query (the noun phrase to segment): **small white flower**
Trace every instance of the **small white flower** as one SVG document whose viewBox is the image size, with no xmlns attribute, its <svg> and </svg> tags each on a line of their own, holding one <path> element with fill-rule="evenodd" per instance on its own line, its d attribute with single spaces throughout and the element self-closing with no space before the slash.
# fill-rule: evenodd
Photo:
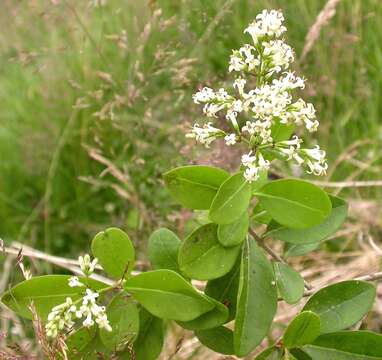
<svg viewBox="0 0 382 360">
<path fill-rule="evenodd" d="M 290 122 L 295 122 L 297 125 L 304 124 L 308 131 L 311 132 L 317 131 L 319 124 L 318 120 L 316 118 L 315 113 L 316 111 L 312 103 L 305 103 L 305 100 L 300 99 L 294 103 L 290 106 L 289 113 L 287 121 Z"/>
<path fill-rule="evenodd" d="M 211 88 L 205 87 L 200 91 L 199 91 L 192 96 L 193 99 L 196 104 L 209 102 L 215 99 L 216 98 L 215 93 Z"/>
<path fill-rule="evenodd" d="M 320 163 L 325 161 L 326 157 L 326 153 L 323 149 L 322 151 L 318 145 L 315 146 L 317 147 L 310 149 L 302 149 L 302 152 L 308 156 L 312 160 L 320 162 Z"/>
<path fill-rule="evenodd" d="M 322 163 L 318 162 L 313 162 L 309 160 L 305 163 L 308 167 L 307 173 L 312 174 L 319 176 L 325 175 L 328 167 L 328 164 L 325 162 Z"/>
<path fill-rule="evenodd" d="M 70 277 L 68 281 L 68 285 L 71 287 L 82 287 L 85 285 L 80 282 L 78 277 L 77 276 L 74 276 Z"/>
<path fill-rule="evenodd" d="M 240 72 L 245 70 L 248 71 L 252 71 L 257 68 L 260 64 L 260 59 L 256 49 L 252 45 L 246 44 L 238 50 L 234 50 L 230 58 L 229 67 L 229 72 L 234 71 Z"/>
<path fill-rule="evenodd" d="M 292 48 L 283 41 L 281 40 L 273 40 L 269 42 L 263 42 L 262 44 L 264 48 L 264 56 L 266 60 L 270 63 L 268 66 L 268 71 L 271 75 L 274 72 L 279 72 L 284 69 L 288 68 L 290 63 L 294 61 L 294 54 Z"/>
<path fill-rule="evenodd" d="M 235 71 L 239 72 L 245 70 L 246 66 L 245 62 L 239 52 L 236 49 L 230 57 L 229 66 L 228 71 L 229 69 L 229 72 Z"/>
<path fill-rule="evenodd" d="M 87 289 L 86 290 L 86 294 L 83 298 L 83 305 L 86 305 L 90 303 L 90 304 L 94 304 L 95 303 L 97 298 L 100 295 L 96 292 L 91 291 L 93 290 Z"/>
<path fill-rule="evenodd" d="M 98 262 L 98 260 L 99 259 L 95 258 L 91 261 L 90 255 L 86 254 L 83 257 L 81 256 L 78 257 L 79 264 L 82 271 L 86 276 L 90 276 L 93 273 Z"/>
<path fill-rule="evenodd" d="M 233 87 L 237 89 L 240 95 L 243 96 L 244 92 L 244 88 L 246 84 L 246 80 L 240 77 L 236 78 L 233 84 Z"/>
<path fill-rule="evenodd" d="M 256 16 L 256 20 L 249 25 L 244 31 L 244 33 L 249 33 L 252 37 L 254 44 L 257 44 L 260 40 L 266 36 L 271 37 L 279 37 L 287 30 L 285 26 L 282 25 L 284 20 L 283 14 L 281 12 L 274 10 L 269 11 L 264 9 L 262 12 Z"/>
<path fill-rule="evenodd" d="M 226 143 L 226 145 L 230 146 L 231 145 L 235 145 L 236 143 L 236 135 L 234 134 L 229 134 L 224 137 L 224 139 Z"/>
<path fill-rule="evenodd" d="M 213 141 L 218 137 L 224 135 L 223 131 L 214 127 L 213 127 L 211 122 L 210 122 L 201 127 L 197 124 L 194 125 L 190 133 L 186 134 L 186 137 L 191 138 L 195 138 L 196 141 L 200 143 L 205 145 L 208 148 Z"/>
<path fill-rule="evenodd" d="M 252 155 L 252 151 L 247 154 L 243 154 L 241 158 L 241 161 L 244 166 L 247 167 L 251 166 L 256 160 L 256 156 Z"/>
<path fill-rule="evenodd" d="M 76 312 L 76 307 L 73 303 L 72 298 L 68 297 L 65 302 L 56 306 L 52 308 L 51 312 L 48 315 L 48 321 L 45 326 L 45 330 L 48 337 L 54 338 L 58 335 L 58 331 L 62 330 L 65 328 L 70 328 L 74 325 L 74 321 L 72 319 L 73 314 Z"/>
<path fill-rule="evenodd" d="M 258 180 L 261 171 L 268 170 L 270 166 L 270 162 L 268 160 L 264 159 L 263 154 L 259 153 L 253 156 L 251 151 L 249 154 L 244 154 L 242 157 L 242 163 L 246 168 L 244 172 L 244 176 L 245 178 L 248 182 L 252 182 Z"/>
<path fill-rule="evenodd" d="M 268 170 L 270 168 L 270 164 L 269 160 L 265 160 L 262 154 L 260 152 L 258 155 L 258 165 L 261 171 L 262 170 Z"/>
<path fill-rule="evenodd" d="M 107 331 L 111 332 L 112 331 L 112 327 L 111 327 L 107 317 L 105 313 L 101 313 L 96 319 L 97 325 L 98 323 L 99 328 L 103 328 Z"/>
<path fill-rule="evenodd" d="M 304 89 L 305 87 L 305 79 L 302 78 L 297 76 L 292 72 L 285 72 L 282 78 L 273 80 L 272 84 L 277 87 L 282 91 L 288 90 L 292 90 L 298 88 Z"/>
<path fill-rule="evenodd" d="M 255 166 L 251 166 L 247 167 L 244 173 L 244 175 L 245 179 L 249 182 L 252 182 L 258 180 L 259 176 L 259 168 L 258 168 Z"/>
<path fill-rule="evenodd" d="M 94 325 L 94 322 L 92 318 L 92 314 L 89 312 L 86 318 L 83 322 L 84 323 L 82 323 L 84 327 L 90 327 Z"/>
<path fill-rule="evenodd" d="M 237 121 L 237 112 L 230 110 L 228 110 L 226 115 L 226 119 L 231 123 L 236 130 L 240 129 L 239 128 Z"/>
</svg>

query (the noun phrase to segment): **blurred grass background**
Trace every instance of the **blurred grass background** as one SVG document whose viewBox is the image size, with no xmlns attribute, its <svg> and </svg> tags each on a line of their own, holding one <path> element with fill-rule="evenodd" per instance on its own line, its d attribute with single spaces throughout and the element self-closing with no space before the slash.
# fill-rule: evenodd
<svg viewBox="0 0 382 360">
<path fill-rule="evenodd" d="M 335 16 L 321 30 L 321 34 L 305 58 L 300 58 L 308 32 L 327 0 L 170 0 L 132 1 L 106 0 L 103 6 L 95 6 L 103 1 L 45 0 L 2 0 L 0 6 L 0 155 L 0 236 L 7 242 L 17 240 L 61 256 L 76 256 L 87 249 L 91 238 L 98 231 L 112 225 L 121 227 L 128 231 L 137 245 L 144 248 L 148 234 L 157 227 L 163 225 L 182 232 L 188 215 L 172 202 L 162 184 L 161 174 L 172 167 L 188 163 L 196 158 L 202 161 L 211 156 L 184 139 L 184 132 L 191 123 L 201 118 L 200 109 L 192 103 L 191 96 L 199 86 L 208 85 L 216 87 L 232 79 L 227 73 L 227 63 L 231 50 L 250 40 L 242 31 L 262 8 L 283 9 L 288 29 L 287 41 L 296 49 L 296 71 L 309 80 L 303 96 L 317 107 L 321 126 L 316 137 L 327 151 L 331 167 L 326 181 L 375 180 L 381 177 L 382 161 L 382 103 L 380 99 L 382 90 L 382 2 L 378 0 L 343 0 L 338 3 Z M 380 187 L 343 189 L 340 195 L 354 199 L 381 201 Z"/>
</svg>

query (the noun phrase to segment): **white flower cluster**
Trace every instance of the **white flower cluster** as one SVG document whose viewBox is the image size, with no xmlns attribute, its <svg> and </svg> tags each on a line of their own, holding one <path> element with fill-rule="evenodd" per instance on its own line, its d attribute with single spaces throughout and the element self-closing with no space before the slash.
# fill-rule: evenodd
<svg viewBox="0 0 382 360">
<path fill-rule="evenodd" d="M 67 328 L 71 328 L 74 324 L 73 318 L 75 317 L 75 313 L 77 309 L 70 297 L 67 297 L 65 302 L 54 307 L 52 309 L 48 316 L 48 321 L 45 327 L 46 335 L 49 337 L 55 338 L 60 330 Z"/>
<path fill-rule="evenodd" d="M 89 276 L 93 273 L 98 262 L 98 260 L 99 259 L 95 258 L 91 261 L 90 255 L 88 254 L 83 255 L 85 256 L 79 256 L 78 260 L 79 262 L 80 267 L 85 276 Z"/>
<path fill-rule="evenodd" d="M 279 37 L 287 30 L 283 24 L 284 18 L 281 12 L 274 10 L 269 11 L 263 10 L 245 30 L 252 37 L 253 45 L 246 44 L 238 50 L 234 50 L 230 58 L 228 71 L 239 73 L 233 84 L 237 94 L 232 95 L 222 88 L 215 92 L 212 88 L 205 87 L 193 95 L 194 103 L 203 104 L 203 110 L 206 116 L 216 118 L 223 115 L 232 131 L 226 132 L 209 122 L 204 126 L 195 125 L 187 136 L 208 147 L 216 139 L 223 138 L 229 147 L 238 143 L 246 143 L 251 151 L 242 157 L 242 163 L 245 168 L 244 175 L 248 181 L 256 181 L 261 171 L 269 168 L 269 161 L 265 160 L 265 154 L 267 150 L 277 152 L 287 160 L 291 160 L 307 169 L 308 174 L 322 175 L 326 173 L 327 166 L 325 152 L 318 147 L 311 149 L 301 148 L 302 140 L 295 136 L 291 141 L 275 142 L 272 136 L 272 129 L 275 124 L 302 125 L 310 132 L 316 131 L 319 125 L 313 105 L 301 99 L 294 100 L 292 93 L 295 89 L 304 89 L 306 80 L 287 70 L 294 59 L 293 49 Z M 247 82 L 242 76 L 246 74 L 254 75 L 256 79 L 256 88 L 246 91 Z"/>
<path fill-rule="evenodd" d="M 283 26 L 284 18 L 283 14 L 276 10 L 267 11 L 265 8 L 261 13 L 257 15 L 255 21 L 250 24 L 243 32 L 250 34 L 255 45 L 259 44 L 260 41 L 266 37 L 273 38 L 277 38 L 281 36 L 287 30 L 285 26 Z"/>
<path fill-rule="evenodd" d="M 79 319 L 83 317 L 85 318 L 82 324 L 85 327 L 91 327 L 96 323 L 99 328 L 103 328 L 108 331 L 113 331 L 109 323 L 105 310 L 106 310 L 104 306 L 99 306 L 96 302 L 97 297 L 98 299 L 99 294 L 89 289 L 86 289 L 86 295 L 82 299 L 82 304 L 76 312 L 76 317 Z"/>
<path fill-rule="evenodd" d="M 99 293 L 86 288 L 84 296 L 80 299 L 74 302 L 71 297 L 67 297 L 65 302 L 54 307 L 52 309 L 48 316 L 48 321 L 45 327 L 47 336 L 54 338 L 58 335 L 58 332 L 67 329 L 71 329 L 75 324 L 75 320 L 78 319 L 84 318 L 82 325 L 85 327 L 90 327 L 97 323 L 99 328 L 103 328 L 108 331 L 112 331 L 106 313 L 106 308 L 97 304 L 95 300 L 99 297 Z M 84 257 L 79 256 L 79 262 L 82 270 L 87 277 L 92 274 L 97 263 L 97 258 L 92 261 L 87 253 Z M 71 276 L 68 281 L 68 285 L 71 287 L 85 287 L 85 284 L 81 283 L 77 276 Z M 81 304 L 78 308 L 77 305 L 81 302 Z"/>
</svg>

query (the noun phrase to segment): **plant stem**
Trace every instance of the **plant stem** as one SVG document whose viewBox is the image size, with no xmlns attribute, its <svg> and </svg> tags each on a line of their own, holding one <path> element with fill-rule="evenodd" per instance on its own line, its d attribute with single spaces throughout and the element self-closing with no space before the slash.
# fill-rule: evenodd
<svg viewBox="0 0 382 360">
<path fill-rule="evenodd" d="M 264 243 L 263 239 L 258 236 L 252 228 L 249 228 L 249 232 L 254 238 L 258 244 L 260 246 L 275 260 L 282 263 L 286 265 L 288 265 L 288 264 L 284 258 L 278 254 L 271 248 L 268 245 Z M 311 290 L 313 287 L 308 283 L 304 280 L 304 285 L 307 290 Z"/>
</svg>

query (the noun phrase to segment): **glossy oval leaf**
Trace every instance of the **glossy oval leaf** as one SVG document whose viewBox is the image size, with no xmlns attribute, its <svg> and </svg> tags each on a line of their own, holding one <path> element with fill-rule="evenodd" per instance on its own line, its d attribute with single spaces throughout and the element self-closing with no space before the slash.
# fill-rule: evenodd
<svg viewBox="0 0 382 360">
<path fill-rule="evenodd" d="M 212 350 L 221 354 L 228 355 L 234 354 L 233 341 L 233 334 L 231 330 L 225 327 L 218 327 L 213 329 L 196 331 L 195 334 L 196 336 L 202 344 Z"/>
<path fill-rule="evenodd" d="M 211 297 L 224 304 L 228 308 L 229 312 L 229 316 L 228 321 L 234 320 L 236 312 L 237 297 L 239 285 L 240 265 L 240 261 L 238 261 L 233 268 L 229 273 L 224 276 L 220 278 L 208 281 L 205 290 L 205 294 Z"/>
<path fill-rule="evenodd" d="M 162 320 L 154 316 L 142 308 L 139 313 L 140 324 L 139 327 L 140 328 L 138 337 L 134 344 L 134 354 L 136 360 L 157 360 L 162 350 L 163 345 L 164 341 L 164 326 Z"/>
<path fill-rule="evenodd" d="M 68 282 L 70 275 L 45 275 L 31 278 L 16 285 L 4 294 L 1 300 L 5 305 L 18 314 L 29 319 L 33 317 L 29 309 L 32 300 L 37 313 L 42 320 L 45 321 L 52 308 L 57 305 L 64 303 L 67 297 L 71 297 L 73 301 L 80 299 L 83 295 L 84 287 L 69 287 Z M 80 277 L 79 280 L 86 284 L 94 290 L 98 290 L 109 286 L 96 280 Z"/>
<path fill-rule="evenodd" d="M 241 173 L 237 173 L 226 180 L 220 187 L 211 205 L 209 217 L 214 223 L 221 224 L 227 224 L 232 223 L 239 219 L 248 208 L 251 196 L 251 184 L 247 182 Z"/>
<path fill-rule="evenodd" d="M 287 257 L 301 256 L 311 252 L 319 248 L 320 244 L 320 243 L 301 244 L 297 244 L 285 243 L 284 252 L 284 256 Z"/>
<path fill-rule="evenodd" d="M 257 202 L 257 203 L 253 210 L 252 220 L 257 223 L 261 224 L 265 224 L 267 225 L 271 222 L 272 218 L 266 210 L 265 210 L 260 202 Z"/>
<path fill-rule="evenodd" d="M 195 288 L 176 272 L 163 269 L 143 273 L 129 279 L 125 282 L 125 289 L 151 313 L 155 316 L 165 319 L 184 321 L 190 321 L 209 311 L 214 308 L 215 304 L 206 297 L 198 292 Z"/>
<path fill-rule="evenodd" d="M 152 233 L 149 239 L 148 252 L 148 257 L 154 269 L 167 269 L 175 271 L 180 273 L 178 262 L 178 254 L 179 248 L 181 243 L 178 237 L 171 231 L 165 228 L 162 228 L 157 230 Z"/>
<path fill-rule="evenodd" d="M 97 258 L 99 263 L 107 274 L 114 279 L 120 279 L 130 273 L 134 266 L 135 258 L 135 252 L 133 244 L 127 234 L 119 228 L 109 228 L 99 233 L 94 238 L 91 247 L 93 255 Z"/>
<path fill-rule="evenodd" d="M 210 300 L 215 303 L 215 307 L 208 312 L 193 320 L 186 322 L 178 322 L 179 325 L 186 329 L 193 330 L 204 330 L 214 328 L 224 324 L 228 321 L 229 316 L 229 312 L 227 307 L 221 303 L 211 298 Z"/>
<path fill-rule="evenodd" d="M 82 356 L 85 349 L 92 343 L 94 339 L 97 334 L 97 327 L 93 326 L 89 328 L 85 327 L 82 327 L 76 331 L 72 333 L 66 338 L 65 343 L 68 349 L 68 354 L 72 359 L 76 356 Z"/>
<path fill-rule="evenodd" d="M 271 130 L 272 138 L 274 142 L 286 141 L 287 140 L 291 137 L 293 133 L 295 128 L 295 124 L 286 124 L 279 122 L 281 121 L 276 121 L 271 125 Z"/>
<path fill-rule="evenodd" d="M 283 340 L 285 347 L 290 348 L 300 347 L 304 345 L 312 343 L 320 334 L 320 328 L 321 326 L 320 317 L 316 314 L 310 311 L 304 311 L 297 315 L 288 326 L 283 336 Z"/>
<path fill-rule="evenodd" d="M 205 210 L 209 209 L 214 198 L 220 186 L 229 176 L 227 172 L 219 168 L 199 165 L 193 165 L 189 166 L 179 167 L 168 172 L 163 175 L 165 183 L 173 197 L 184 207 L 197 210 Z"/>
<path fill-rule="evenodd" d="M 138 335 L 139 329 L 139 313 L 136 304 L 132 301 L 131 297 L 126 296 L 126 294 L 120 293 L 113 298 L 107 307 L 106 310 L 107 317 L 112 328 L 110 332 L 102 328 L 100 330 L 100 337 L 104 345 L 111 350 L 115 349 L 117 350 L 121 350 L 128 344 L 132 343 Z"/>
<path fill-rule="evenodd" d="M 305 229 L 290 229 L 283 227 L 279 227 L 274 231 L 270 231 L 269 235 L 276 239 L 295 244 L 307 244 L 320 242 L 336 232 L 344 222 L 347 216 L 348 206 L 346 202 L 342 199 L 330 196 L 332 206 L 332 210 L 330 214 L 321 224 Z"/>
<path fill-rule="evenodd" d="M 312 345 L 303 346 L 303 350 L 315 360 L 325 360 L 329 359 L 342 360 L 373 360 L 382 359 L 382 335 L 367 331 L 342 331 L 344 332 L 339 332 L 327 334 L 318 337 Z"/>
<path fill-rule="evenodd" d="M 331 203 L 327 194 L 320 188 L 308 182 L 294 179 L 283 179 L 270 182 L 260 189 L 255 195 L 259 198 L 262 205 L 272 218 L 280 224 L 290 228 L 302 229 L 311 227 L 320 224 L 327 218 L 331 211 Z"/>
<path fill-rule="evenodd" d="M 264 350 L 259 354 L 255 357 L 255 360 L 283 360 L 286 358 L 283 358 L 283 352 L 284 354 L 283 348 L 275 345 L 274 345 L 270 347 L 269 347 Z M 293 359 L 289 359 L 287 360 L 291 360 Z"/>
<path fill-rule="evenodd" d="M 232 269 L 240 252 L 240 246 L 230 247 L 229 248 L 222 246 L 218 240 L 216 224 L 210 223 L 200 227 L 190 234 L 183 242 L 179 250 L 178 259 L 179 267 L 184 274 L 193 279 L 204 280 L 214 279 L 223 276 Z"/>
<path fill-rule="evenodd" d="M 303 297 L 304 291 L 304 281 L 300 274 L 292 268 L 286 264 L 278 262 L 273 263 L 275 274 L 276 284 L 280 297 L 290 304 L 293 304 L 297 302 Z"/>
<path fill-rule="evenodd" d="M 251 239 L 246 239 L 241 264 L 239 290 L 238 295 L 234 334 L 234 346 L 236 355 L 240 356 L 244 356 L 251 352 L 263 339 L 267 335 L 277 308 L 277 292 L 272 265 L 260 247 Z"/>
<path fill-rule="evenodd" d="M 327 333 L 334 332 L 345 329 L 357 323 L 372 307 L 376 294 L 375 286 L 366 282 L 354 280 L 349 280 L 330 285 L 318 291 L 308 300 L 303 309 L 305 311 L 312 311 L 319 315 L 321 320 L 321 333 Z"/>
<path fill-rule="evenodd" d="M 235 246 L 241 244 L 244 240 L 248 232 L 249 222 L 249 218 L 247 213 L 245 212 L 239 219 L 234 222 L 230 224 L 219 224 L 217 232 L 218 240 L 222 246 L 228 247 Z"/>
<path fill-rule="evenodd" d="M 95 327 L 93 327 L 95 330 L 95 335 L 87 345 L 79 351 L 73 350 L 68 349 L 68 359 L 73 360 L 98 360 L 100 354 L 107 358 L 112 357 L 112 351 L 105 347 L 100 338 L 99 333 Z M 81 329 L 74 334 L 72 335 L 77 336 L 76 333 L 80 332 L 82 337 L 84 334 Z"/>
<path fill-rule="evenodd" d="M 268 171 L 266 170 L 261 170 L 259 173 L 259 178 L 255 181 L 251 182 L 251 191 L 254 192 L 255 192 L 262 187 L 268 182 Z"/>
</svg>

